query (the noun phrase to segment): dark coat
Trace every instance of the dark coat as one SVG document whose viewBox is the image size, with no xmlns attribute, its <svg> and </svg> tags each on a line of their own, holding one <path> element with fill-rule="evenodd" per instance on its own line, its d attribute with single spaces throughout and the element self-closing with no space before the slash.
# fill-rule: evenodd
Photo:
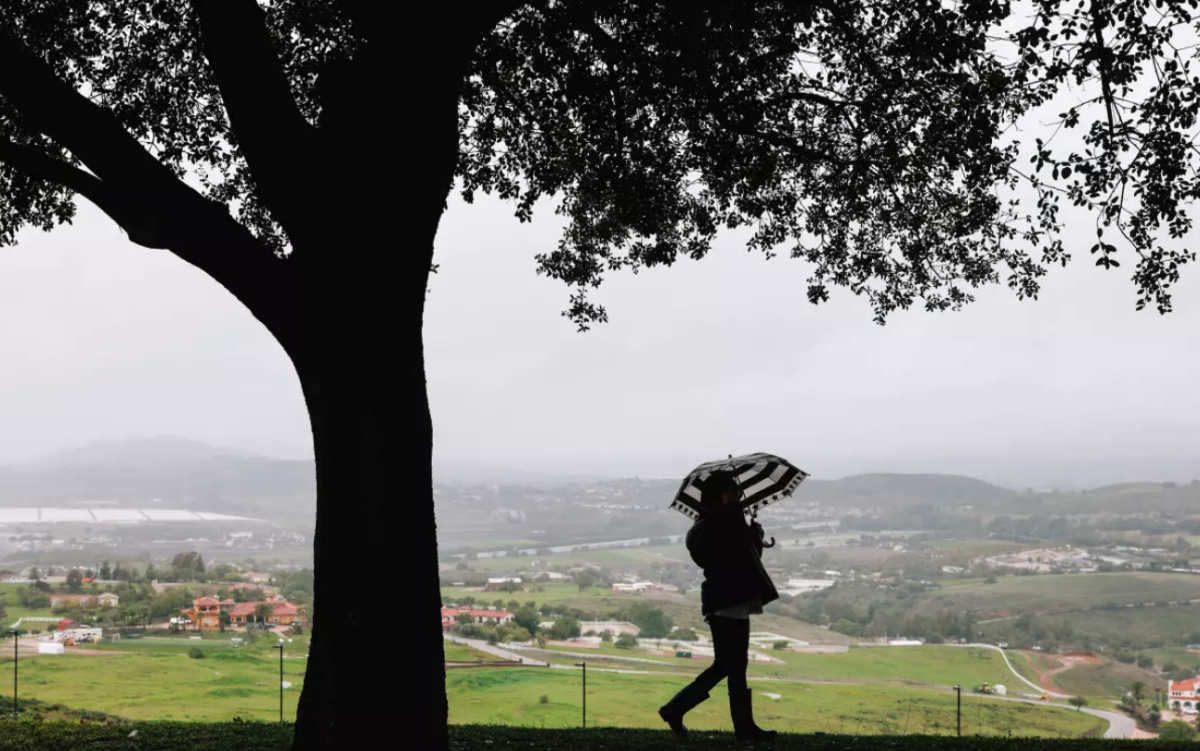
<svg viewBox="0 0 1200 751">
<path fill-rule="evenodd" d="M 702 612 L 706 617 L 716 611 L 758 598 L 763 605 L 778 599 L 778 592 L 761 562 L 763 546 L 762 529 L 756 522 L 753 526 L 746 523 L 744 515 L 735 505 L 713 514 L 705 515 L 695 522 L 686 537 L 686 546 L 695 564 L 702 569 L 705 577 L 701 589 Z"/>
</svg>

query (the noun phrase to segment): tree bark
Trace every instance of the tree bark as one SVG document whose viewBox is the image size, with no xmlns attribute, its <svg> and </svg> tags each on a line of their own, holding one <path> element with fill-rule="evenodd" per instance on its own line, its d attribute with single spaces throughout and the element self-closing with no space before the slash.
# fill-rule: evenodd
<svg viewBox="0 0 1200 751">
<path fill-rule="evenodd" d="M 408 196 L 377 189 L 381 162 L 377 159 L 333 159 L 329 180 L 348 189 L 330 199 L 329 236 L 304 238 L 296 247 L 303 259 L 302 340 L 285 345 L 296 366 L 309 410 L 314 439 L 317 479 L 313 636 L 296 725 L 294 751 L 326 751 L 366 747 L 382 738 L 406 738 L 431 751 L 448 749 L 444 657 L 442 646 L 436 524 L 432 488 L 432 423 L 427 396 L 422 333 L 424 308 L 436 232 L 452 183 L 458 148 L 457 104 L 467 55 L 413 77 L 403 104 L 418 125 L 399 142 L 374 142 L 375 150 L 404 152 L 403 160 L 382 159 L 403 170 Z M 383 582 L 401 582 L 418 590 L 417 599 L 397 602 Z M 386 126 L 379 116 L 366 129 Z M 325 251 L 307 253 L 304 243 Z M 380 106 L 395 106 L 386 95 Z"/>
</svg>

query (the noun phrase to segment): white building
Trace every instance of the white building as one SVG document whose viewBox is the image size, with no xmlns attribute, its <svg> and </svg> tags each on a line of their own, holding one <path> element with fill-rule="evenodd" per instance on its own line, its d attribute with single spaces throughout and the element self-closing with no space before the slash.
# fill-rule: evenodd
<svg viewBox="0 0 1200 751">
<path fill-rule="evenodd" d="M 834 585 L 835 581 L 831 580 L 803 579 L 789 579 L 786 588 L 784 592 L 791 595 L 822 590 Z"/>
<path fill-rule="evenodd" d="M 1190 679 L 1182 681 L 1171 681 L 1168 688 L 1169 700 L 1168 706 L 1174 711 L 1181 712 L 1185 714 L 1197 714 L 1198 704 L 1200 700 L 1198 689 L 1200 685 L 1200 679 Z"/>
<path fill-rule="evenodd" d="M 64 654 L 65 650 L 63 644 L 55 642 L 39 642 L 38 647 L 39 654 Z"/>
<path fill-rule="evenodd" d="M 638 593 L 650 590 L 654 587 L 653 582 L 643 581 L 628 583 L 614 583 L 612 586 L 612 591 L 617 592 L 633 592 Z"/>
<path fill-rule="evenodd" d="M 627 622 L 609 621 L 582 621 L 580 627 L 582 632 L 594 631 L 598 634 L 606 630 L 611 632 L 616 635 L 623 634 L 629 634 L 635 636 L 640 635 L 640 627 L 632 623 Z"/>
</svg>

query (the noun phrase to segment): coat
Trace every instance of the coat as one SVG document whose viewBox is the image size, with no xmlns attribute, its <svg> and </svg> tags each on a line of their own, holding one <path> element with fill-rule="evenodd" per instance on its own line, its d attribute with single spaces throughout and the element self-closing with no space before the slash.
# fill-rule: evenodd
<svg viewBox="0 0 1200 751">
<path fill-rule="evenodd" d="M 686 546 L 693 561 L 703 570 L 704 580 L 701 589 L 702 614 L 706 617 L 719 610 L 758 598 L 763 605 L 778 599 L 778 592 L 761 561 L 763 547 L 762 528 L 757 524 L 747 524 L 742 511 L 732 506 L 717 513 L 703 516 L 695 522 L 686 537 Z"/>
</svg>

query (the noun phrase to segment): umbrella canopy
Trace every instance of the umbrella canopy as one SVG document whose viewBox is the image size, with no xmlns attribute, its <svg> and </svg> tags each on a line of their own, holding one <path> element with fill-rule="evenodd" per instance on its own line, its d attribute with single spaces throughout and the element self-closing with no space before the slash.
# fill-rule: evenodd
<svg viewBox="0 0 1200 751">
<path fill-rule="evenodd" d="M 702 492 L 706 479 L 715 472 L 723 472 L 734 476 L 743 495 L 740 505 L 744 513 L 753 514 L 762 508 L 792 495 L 808 474 L 780 457 L 764 453 L 756 453 L 705 463 L 693 470 L 683 482 L 670 507 L 691 518 L 695 519 L 704 514 L 701 504 Z"/>
</svg>

